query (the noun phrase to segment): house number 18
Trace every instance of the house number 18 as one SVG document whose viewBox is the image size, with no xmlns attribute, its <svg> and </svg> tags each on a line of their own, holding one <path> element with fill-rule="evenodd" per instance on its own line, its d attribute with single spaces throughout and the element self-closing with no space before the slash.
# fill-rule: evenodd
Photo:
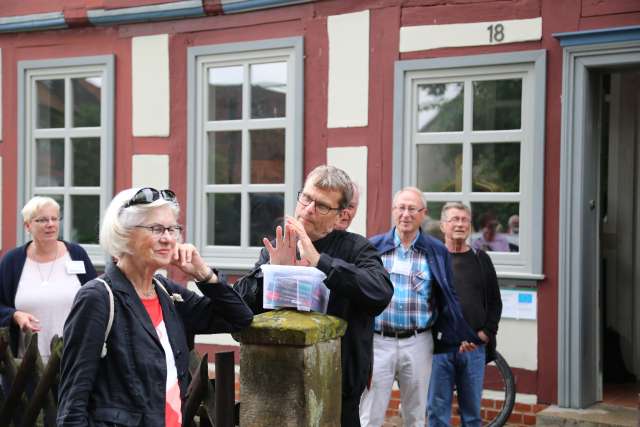
<svg viewBox="0 0 640 427">
<path fill-rule="evenodd" d="M 500 23 L 497 24 L 488 26 L 487 29 L 489 32 L 489 42 L 491 43 L 496 42 L 500 42 L 504 41 L 505 34 L 504 31 L 504 25 Z"/>
</svg>

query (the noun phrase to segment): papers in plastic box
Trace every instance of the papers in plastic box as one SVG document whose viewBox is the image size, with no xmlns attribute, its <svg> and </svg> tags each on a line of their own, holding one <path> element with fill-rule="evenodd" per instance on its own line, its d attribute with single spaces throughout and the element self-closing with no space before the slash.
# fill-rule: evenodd
<svg viewBox="0 0 640 427">
<path fill-rule="evenodd" d="M 301 311 L 313 311 L 326 313 L 329 296 L 329 290 L 323 282 L 326 276 L 323 272 L 314 267 L 276 265 L 266 264 L 261 266 L 264 277 L 263 300 L 263 307 L 272 309 L 277 308 L 291 307 Z"/>
</svg>

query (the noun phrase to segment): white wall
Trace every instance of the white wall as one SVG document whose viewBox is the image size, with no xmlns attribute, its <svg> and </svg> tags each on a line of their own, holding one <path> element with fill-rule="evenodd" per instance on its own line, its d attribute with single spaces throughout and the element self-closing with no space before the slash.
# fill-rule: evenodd
<svg viewBox="0 0 640 427">
<path fill-rule="evenodd" d="M 328 110 L 328 120 L 327 127 L 332 128 L 367 126 L 368 120 L 369 56 L 369 10 L 365 11 L 331 16 L 327 20 L 327 27 L 329 42 Z"/>
<path fill-rule="evenodd" d="M 152 187 L 160 190 L 169 188 L 169 155 L 134 155 L 132 159 L 132 187 Z"/>
<path fill-rule="evenodd" d="M 344 170 L 358 186 L 360 193 L 359 207 L 355 217 L 350 227 L 350 231 L 366 236 L 367 204 L 367 146 L 361 146 L 359 147 L 336 147 L 327 149 L 327 164 L 337 167 Z"/>
<path fill-rule="evenodd" d="M 141 137 L 150 136 L 169 136 L 170 128 L 170 101 L 169 78 L 169 39 L 167 34 L 154 35 L 132 38 L 132 116 L 133 136 Z"/>
<path fill-rule="evenodd" d="M 519 320 L 502 318 L 499 324 L 499 329 L 497 337 L 498 350 L 503 356 L 512 368 L 520 368 L 530 370 L 538 370 L 538 356 L 537 352 L 538 338 L 537 320 Z"/>
</svg>

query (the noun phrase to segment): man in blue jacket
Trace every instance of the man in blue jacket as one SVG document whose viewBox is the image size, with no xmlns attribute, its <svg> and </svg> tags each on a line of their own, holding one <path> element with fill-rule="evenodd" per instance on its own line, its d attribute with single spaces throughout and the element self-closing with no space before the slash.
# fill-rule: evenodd
<svg viewBox="0 0 640 427">
<path fill-rule="evenodd" d="M 379 426 L 383 424 L 394 380 L 398 381 L 401 397 L 401 409 L 404 426 L 424 426 L 429 382 L 434 349 L 443 351 L 459 347 L 462 341 L 479 342 L 477 336 L 464 320 L 453 288 L 449 253 L 444 245 L 432 237 L 422 234 L 420 226 L 427 212 L 426 202 L 421 191 L 414 187 L 407 187 L 394 194 L 392 214 L 394 225 L 389 232 L 373 237 L 371 241 L 381 254 L 384 266 L 389 273 L 394 289 L 392 300 L 383 313 L 376 317 L 374 328 L 374 365 L 371 385 L 361 401 L 360 414 L 362 426 Z"/>
</svg>

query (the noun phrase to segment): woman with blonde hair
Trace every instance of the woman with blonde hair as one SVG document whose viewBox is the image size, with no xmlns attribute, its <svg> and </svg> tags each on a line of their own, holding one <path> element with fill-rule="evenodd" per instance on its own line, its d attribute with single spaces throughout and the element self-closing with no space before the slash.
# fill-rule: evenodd
<svg viewBox="0 0 640 427">
<path fill-rule="evenodd" d="M 85 250 L 77 244 L 59 240 L 60 217 L 60 205 L 50 197 L 35 196 L 23 206 L 22 213 L 25 228 L 32 238 L 29 242 L 6 253 L 0 262 L 0 326 L 10 326 L 11 346 L 15 355 L 22 356 L 25 350 L 24 332 L 38 333 L 38 348 L 45 361 L 50 354 L 50 342 L 54 335 L 62 335 L 64 322 L 70 310 L 74 298 L 81 285 L 96 277 L 96 272 Z"/>
</svg>

